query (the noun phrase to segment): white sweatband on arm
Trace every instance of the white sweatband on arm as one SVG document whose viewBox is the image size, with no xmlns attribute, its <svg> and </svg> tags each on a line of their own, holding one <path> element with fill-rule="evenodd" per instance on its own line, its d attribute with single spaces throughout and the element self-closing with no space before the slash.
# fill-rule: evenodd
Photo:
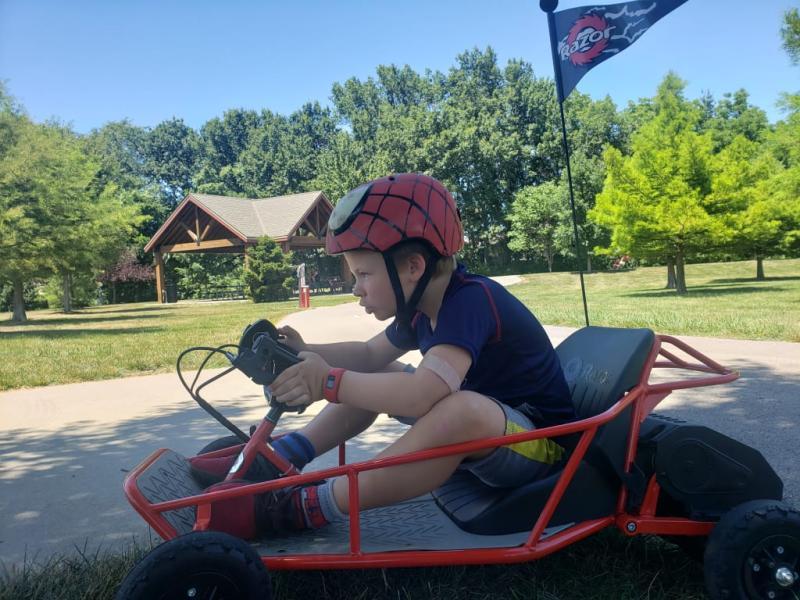
<svg viewBox="0 0 800 600">
<path fill-rule="evenodd" d="M 451 365 L 443 359 L 431 354 L 426 354 L 419 365 L 419 368 L 424 368 L 434 373 L 449 387 L 451 392 L 457 392 L 461 387 L 462 379 Z"/>
</svg>

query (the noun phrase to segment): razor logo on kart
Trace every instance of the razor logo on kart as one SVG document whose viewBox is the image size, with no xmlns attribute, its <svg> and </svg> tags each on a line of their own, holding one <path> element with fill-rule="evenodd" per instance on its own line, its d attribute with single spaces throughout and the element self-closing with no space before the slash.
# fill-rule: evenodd
<svg viewBox="0 0 800 600">
<path fill-rule="evenodd" d="M 582 360 L 578 357 L 573 357 L 563 368 L 564 376 L 568 383 L 574 383 L 580 380 L 597 385 L 604 385 L 609 379 L 609 374 L 607 370 L 596 368 L 593 364 L 589 363 L 584 364 Z"/>
</svg>

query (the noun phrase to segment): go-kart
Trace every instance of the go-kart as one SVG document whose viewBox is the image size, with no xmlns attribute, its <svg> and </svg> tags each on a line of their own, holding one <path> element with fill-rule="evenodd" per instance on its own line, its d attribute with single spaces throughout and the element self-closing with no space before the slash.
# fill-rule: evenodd
<svg viewBox="0 0 800 600">
<path fill-rule="evenodd" d="M 279 478 L 209 493 L 193 478 L 187 458 L 169 449 L 157 450 L 127 476 L 123 489 L 134 508 L 164 540 L 128 574 L 116 597 L 123 599 L 192 598 L 271 598 L 268 569 L 345 569 L 527 562 L 538 559 L 608 527 L 616 527 L 628 536 L 657 533 L 704 557 L 707 590 L 712 598 L 800 598 L 800 514 L 782 501 L 783 483 L 759 452 L 707 427 L 653 414 L 653 409 L 674 390 L 729 383 L 739 376 L 675 338 L 643 329 L 587 327 L 574 332 L 556 348 L 580 420 L 538 430 L 440 447 L 394 457 L 347 464 L 344 444 L 339 447 L 339 466 L 301 473 L 270 448 L 270 436 L 287 407 L 268 397 L 269 409 L 265 418 L 248 436 L 200 397 L 202 387 L 237 368 L 258 384 L 267 384 L 298 358 L 266 320 L 248 326 L 235 350 L 205 348 L 211 353 L 224 352 L 232 367 L 197 386 L 206 358 L 190 386 L 183 378 L 178 361 L 178 375 L 193 398 L 233 433 L 203 449 L 210 456 L 240 453 L 227 478 L 240 478 L 260 454 L 282 474 Z M 544 437 L 554 438 L 569 451 L 546 477 L 515 488 L 489 488 L 469 473 L 460 471 L 433 493 L 395 505 L 358 512 L 360 472 Z M 345 475 L 349 482 L 349 523 L 249 542 L 208 529 L 211 502 Z M 682 378 L 668 379 L 672 370 L 683 370 Z"/>
</svg>

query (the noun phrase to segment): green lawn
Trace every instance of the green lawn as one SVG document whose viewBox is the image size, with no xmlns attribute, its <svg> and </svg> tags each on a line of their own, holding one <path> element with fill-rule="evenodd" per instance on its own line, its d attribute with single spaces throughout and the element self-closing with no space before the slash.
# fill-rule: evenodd
<svg viewBox="0 0 800 600">
<path fill-rule="evenodd" d="M 173 370 L 178 353 L 191 346 L 217 346 L 227 343 L 236 343 L 245 325 L 263 317 L 275 322 L 297 309 L 297 300 L 285 302 L 257 304 L 250 302 L 181 302 L 173 304 L 140 303 L 89 308 L 68 315 L 48 310 L 28 312 L 29 322 L 24 325 L 14 325 L 8 320 L 0 321 L 0 390 L 103 379 Z M 352 295 L 314 297 L 314 307 L 327 306 L 352 301 Z"/>
<path fill-rule="evenodd" d="M 87 309 L 68 315 L 51 311 L 30 311 L 28 325 L 15 325 L 9 320 L 0 321 L 0 390 L 109 378 L 171 370 L 180 351 L 193 345 L 217 345 L 236 342 L 243 325 L 262 317 L 276 321 L 296 309 L 296 301 L 265 304 L 243 302 L 116 305 Z M 683 298 L 664 288 L 666 269 L 662 267 L 643 268 L 630 272 L 589 274 L 586 279 L 591 324 L 599 325 L 651 327 L 658 332 L 736 338 L 800 341 L 800 259 L 766 261 L 767 281 L 754 280 L 754 262 L 697 264 L 687 266 L 689 294 Z M 584 323 L 578 279 L 574 273 L 526 275 L 525 282 L 511 288 L 545 324 L 578 326 Z M 351 295 L 314 297 L 314 307 L 352 301 Z"/>
<path fill-rule="evenodd" d="M 800 342 L 800 259 L 765 261 L 766 281 L 756 281 L 754 261 L 687 265 L 686 274 L 689 293 L 682 297 L 664 288 L 666 281 L 666 267 L 641 268 L 628 272 L 593 273 L 585 275 L 590 324 L 623 327 L 649 327 L 660 333 L 732 338 L 781 340 Z M 584 324 L 579 280 L 576 274 L 558 273 L 525 276 L 525 283 L 513 286 L 512 290 L 545 324 L 579 326 Z"/>
</svg>

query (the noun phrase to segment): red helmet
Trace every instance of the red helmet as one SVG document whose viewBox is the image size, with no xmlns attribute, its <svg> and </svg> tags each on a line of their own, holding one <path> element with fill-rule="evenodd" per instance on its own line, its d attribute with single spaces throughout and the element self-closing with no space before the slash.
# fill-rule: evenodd
<svg viewBox="0 0 800 600">
<path fill-rule="evenodd" d="M 451 195 L 439 181 L 427 175 L 410 173 L 404 173 L 383 177 L 357 187 L 339 200 L 329 219 L 325 250 L 330 254 L 337 254 L 352 250 L 361 249 L 384 252 L 404 240 L 424 240 L 441 256 L 452 256 L 463 247 L 463 230 L 456 203 Z"/>
</svg>

